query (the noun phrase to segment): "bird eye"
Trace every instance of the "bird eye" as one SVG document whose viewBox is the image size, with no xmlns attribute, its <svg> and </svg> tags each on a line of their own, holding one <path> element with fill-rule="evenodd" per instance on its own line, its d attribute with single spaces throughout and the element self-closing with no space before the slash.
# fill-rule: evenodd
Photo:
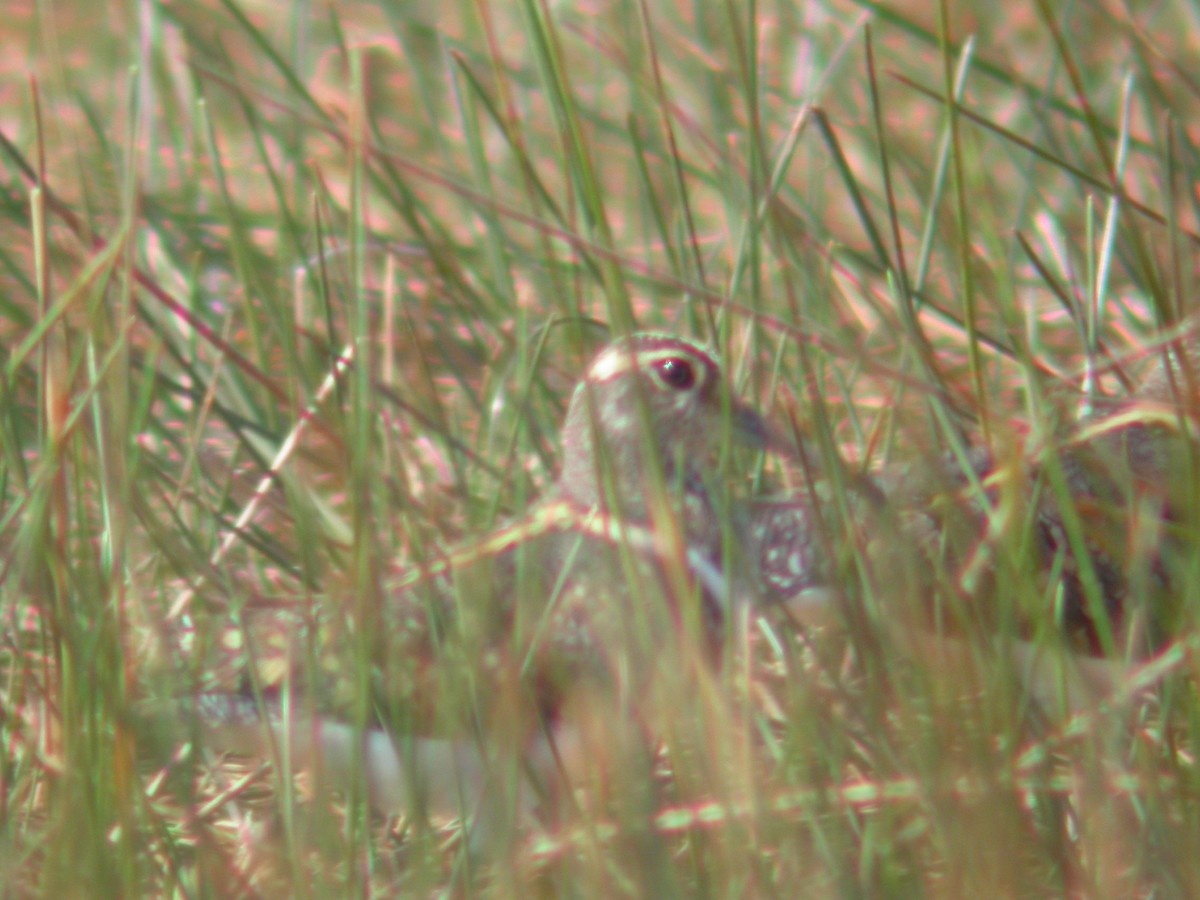
<svg viewBox="0 0 1200 900">
<path fill-rule="evenodd" d="M 677 357 L 672 357 L 653 362 L 653 367 L 664 384 L 679 391 L 685 391 L 690 389 L 696 384 L 696 374 L 690 361 Z"/>
</svg>

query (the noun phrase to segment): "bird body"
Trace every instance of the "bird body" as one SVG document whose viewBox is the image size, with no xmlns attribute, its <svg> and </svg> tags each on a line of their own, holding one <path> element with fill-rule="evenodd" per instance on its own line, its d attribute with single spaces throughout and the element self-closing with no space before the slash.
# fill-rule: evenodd
<svg viewBox="0 0 1200 900">
<path fill-rule="evenodd" d="M 849 583 L 834 563 L 850 544 L 876 597 L 880 625 L 926 653 L 931 630 L 944 647 L 968 633 L 1005 640 L 1011 661 L 1032 693 L 1045 700 L 1065 699 L 1073 710 L 1115 690 L 1126 662 L 1146 660 L 1178 631 L 1195 577 L 1200 506 L 1200 469 L 1194 417 L 1197 393 L 1190 388 L 1199 350 L 1194 341 L 1156 367 L 1132 396 L 1030 454 L 997 459 L 987 447 L 970 447 L 964 456 L 947 455 L 887 466 L 865 478 L 834 503 L 827 486 L 820 484 L 752 505 L 755 560 L 769 594 L 809 623 L 836 620 L 836 599 Z M 1047 623 L 1054 623 L 1065 654 L 1046 654 Z M 926 614 L 908 617 L 915 599 Z"/>
<path fill-rule="evenodd" d="M 412 798 L 411 785 L 430 784 L 443 812 L 463 812 L 462 801 L 482 793 L 479 774 L 506 753 L 540 761 L 538 780 L 552 780 L 579 740 L 579 717 L 609 721 L 611 741 L 640 716 L 661 679 L 708 671 L 718 663 L 730 604 L 752 595 L 755 581 L 735 568 L 745 556 L 738 531 L 719 507 L 716 458 L 727 433 L 760 447 L 768 438 L 768 428 L 749 408 L 722 396 L 721 370 L 707 351 L 678 337 L 641 333 L 613 342 L 594 359 L 571 399 L 563 430 L 563 465 L 553 489 L 515 522 L 413 569 L 390 590 L 380 616 L 383 652 L 372 667 L 372 708 L 384 729 L 313 713 L 313 704 L 299 698 L 286 716 L 278 703 L 258 704 L 234 695 L 203 696 L 197 710 L 211 747 L 255 754 L 286 747 L 285 759 L 321 762 L 329 780 L 343 785 L 360 778 L 372 804 L 388 812 Z"/>
</svg>

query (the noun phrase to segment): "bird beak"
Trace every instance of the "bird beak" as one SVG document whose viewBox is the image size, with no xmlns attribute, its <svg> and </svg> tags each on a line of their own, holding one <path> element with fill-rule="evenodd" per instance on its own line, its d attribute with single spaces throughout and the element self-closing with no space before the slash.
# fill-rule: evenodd
<svg viewBox="0 0 1200 900">
<path fill-rule="evenodd" d="M 733 433 L 743 444 L 757 450 L 769 450 L 775 452 L 786 452 L 791 444 L 784 435 L 753 409 L 740 403 L 733 403 L 732 415 Z"/>
<path fill-rule="evenodd" d="M 747 406 L 735 402 L 732 409 L 732 426 L 734 435 L 747 445 L 756 449 L 777 452 L 785 452 L 790 445 L 783 435 L 754 410 Z"/>
</svg>

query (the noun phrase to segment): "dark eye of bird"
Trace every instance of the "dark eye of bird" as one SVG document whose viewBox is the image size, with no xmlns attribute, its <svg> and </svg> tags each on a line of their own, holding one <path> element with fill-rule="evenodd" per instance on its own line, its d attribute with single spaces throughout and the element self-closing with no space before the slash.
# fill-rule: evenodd
<svg viewBox="0 0 1200 900">
<path fill-rule="evenodd" d="M 680 391 L 688 390 L 695 385 L 696 377 L 692 364 L 688 360 L 681 358 L 669 358 L 655 362 L 653 366 L 658 374 L 661 381 L 666 385 Z"/>
</svg>

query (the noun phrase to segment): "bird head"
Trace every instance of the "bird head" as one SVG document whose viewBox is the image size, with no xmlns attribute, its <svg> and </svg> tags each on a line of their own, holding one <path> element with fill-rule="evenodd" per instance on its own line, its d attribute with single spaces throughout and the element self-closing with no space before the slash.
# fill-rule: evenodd
<svg viewBox="0 0 1200 900">
<path fill-rule="evenodd" d="M 733 398 L 724 399 L 721 369 L 712 355 L 695 343 L 673 336 L 640 332 L 611 343 L 594 358 L 571 400 L 563 432 L 564 464 L 559 481 L 559 495 L 590 508 L 607 495 L 622 505 L 622 515 L 634 517 L 644 513 L 647 493 L 657 477 L 688 492 L 700 492 L 711 473 L 725 433 L 751 446 L 764 447 L 771 443 L 770 429 L 756 412 Z"/>
</svg>

